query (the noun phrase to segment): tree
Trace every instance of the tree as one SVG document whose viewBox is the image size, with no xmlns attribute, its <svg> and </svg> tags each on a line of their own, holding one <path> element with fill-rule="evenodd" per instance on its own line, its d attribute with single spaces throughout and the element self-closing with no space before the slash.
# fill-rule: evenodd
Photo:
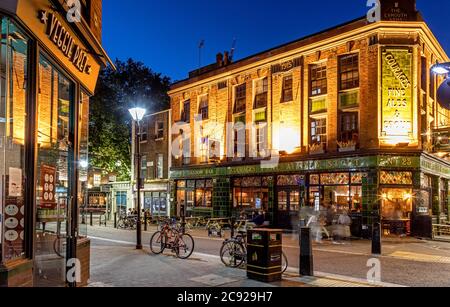
<svg viewBox="0 0 450 307">
<path fill-rule="evenodd" d="M 92 166 L 100 168 L 106 173 L 116 173 L 119 180 L 130 180 L 131 156 L 131 125 L 132 121 L 128 111 L 129 107 L 138 106 L 146 108 L 148 113 L 158 112 L 169 108 L 170 100 L 167 94 L 170 87 L 170 78 L 154 72 L 143 64 L 132 59 L 128 59 L 125 63 L 117 59 L 115 63 L 117 70 L 107 67 L 100 72 L 96 93 L 90 100 L 90 158 Z"/>
</svg>

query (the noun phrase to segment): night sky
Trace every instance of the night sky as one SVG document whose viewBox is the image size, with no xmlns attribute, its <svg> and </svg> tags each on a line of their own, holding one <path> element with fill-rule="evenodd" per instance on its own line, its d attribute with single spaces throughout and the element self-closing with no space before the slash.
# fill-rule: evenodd
<svg viewBox="0 0 450 307">
<path fill-rule="evenodd" d="M 188 72 L 199 67 L 199 42 L 204 39 L 205 45 L 202 51 L 202 66 L 215 62 L 215 54 L 231 49 L 233 38 L 237 40 L 234 60 L 238 60 L 248 56 L 366 15 L 366 0 L 203 0 L 103 0 L 103 44 L 111 58 L 124 60 L 130 57 L 143 62 L 155 71 L 171 77 L 173 81 L 187 78 Z M 450 28 L 447 20 L 450 9 L 450 0 L 417 0 L 417 7 L 445 50 L 450 54 Z"/>
</svg>

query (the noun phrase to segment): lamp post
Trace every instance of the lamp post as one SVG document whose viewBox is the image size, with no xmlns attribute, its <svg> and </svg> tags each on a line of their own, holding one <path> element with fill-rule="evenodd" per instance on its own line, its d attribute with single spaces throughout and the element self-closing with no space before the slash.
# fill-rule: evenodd
<svg viewBox="0 0 450 307">
<path fill-rule="evenodd" d="M 141 217 L 141 204 L 140 200 L 141 184 L 141 173 L 140 175 L 141 163 L 140 149 L 141 127 L 140 122 L 141 122 L 146 112 L 146 110 L 142 108 L 137 108 L 137 107 L 129 110 L 132 117 L 137 126 L 137 131 L 135 135 L 136 146 L 135 153 L 135 161 L 136 161 L 135 165 L 136 169 L 137 185 L 137 195 L 136 199 L 137 203 L 137 228 L 136 249 L 140 250 L 143 248 L 142 243 Z"/>
</svg>

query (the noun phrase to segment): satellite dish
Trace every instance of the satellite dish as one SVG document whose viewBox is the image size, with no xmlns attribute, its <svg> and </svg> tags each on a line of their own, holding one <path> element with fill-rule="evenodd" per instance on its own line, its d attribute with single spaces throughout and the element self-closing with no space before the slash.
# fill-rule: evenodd
<svg viewBox="0 0 450 307">
<path fill-rule="evenodd" d="M 448 110 L 450 110 L 450 77 L 449 77 L 442 83 L 437 92 L 437 99 L 440 105 L 444 108 Z"/>
</svg>

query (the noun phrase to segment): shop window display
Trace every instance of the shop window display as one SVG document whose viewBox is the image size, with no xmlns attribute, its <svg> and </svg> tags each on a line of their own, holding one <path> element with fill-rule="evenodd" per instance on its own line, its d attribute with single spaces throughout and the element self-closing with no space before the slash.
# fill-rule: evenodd
<svg viewBox="0 0 450 307">
<path fill-rule="evenodd" d="M 25 188 L 27 184 L 25 173 L 25 142 L 27 94 L 27 87 L 28 73 L 27 69 L 28 57 L 28 40 L 23 32 L 7 18 L 0 17 L 0 30 L 1 34 L 0 57 L 0 168 L 0 262 L 7 262 L 24 256 L 25 208 Z"/>
</svg>

